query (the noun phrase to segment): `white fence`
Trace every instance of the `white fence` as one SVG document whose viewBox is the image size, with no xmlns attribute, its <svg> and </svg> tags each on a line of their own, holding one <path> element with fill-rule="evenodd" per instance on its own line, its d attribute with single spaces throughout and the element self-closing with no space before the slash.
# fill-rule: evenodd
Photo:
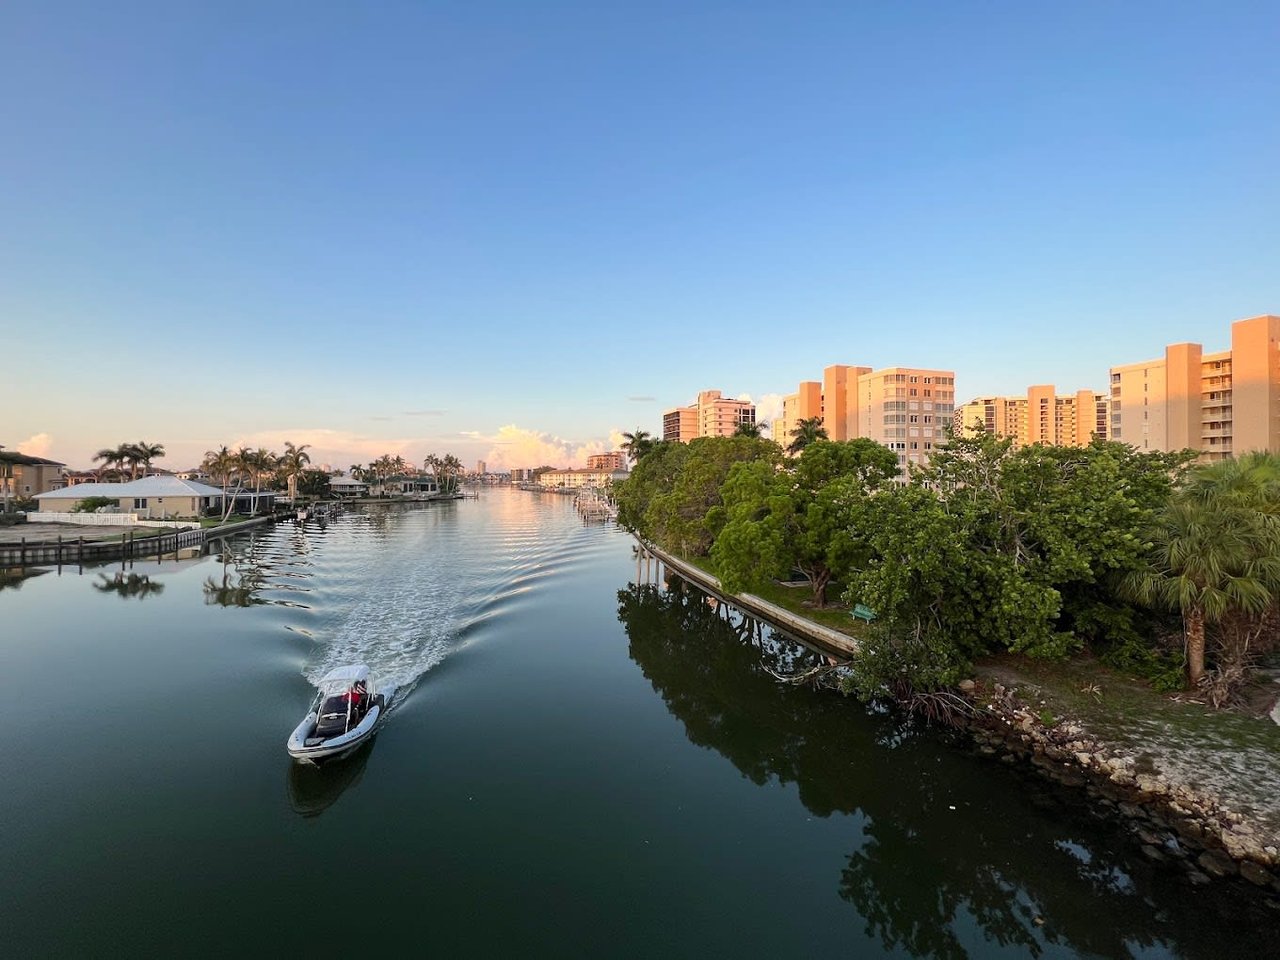
<svg viewBox="0 0 1280 960">
<path fill-rule="evenodd" d="M 160 527 L 179 530 L 199 526 L 198 521 L 180 520 L 139 519 L 137 513 L 81 513 L 59 512 L 35 512 L 27 514 L 27 524 L 56 523 L 89 526 L 133 526 Z"/>
<path fill-rule="evenodd" d="M 131 513 L 84 513 L 62 512 L 32 512 L 27 514 L 28 524 L 43 523 L 58 523 L 88 526 L 131 526 L 139 524 L 137 514 Z"/>
</svg>

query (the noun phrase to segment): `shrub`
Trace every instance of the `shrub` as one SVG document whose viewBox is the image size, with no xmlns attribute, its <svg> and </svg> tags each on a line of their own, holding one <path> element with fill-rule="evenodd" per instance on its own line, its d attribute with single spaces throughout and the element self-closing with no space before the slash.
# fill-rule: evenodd
<svg viewBox="0 0 1280 960">
<path fill-rule="evenodd" d="M 117 506 L 118 502 L 115 498 L 100 496 L 96 496 L 86 498 L 77 502 L 73 508 L 72 512 L 79 513 L 93 513 L 104 507 L 112 507 Z"/>
</svg>

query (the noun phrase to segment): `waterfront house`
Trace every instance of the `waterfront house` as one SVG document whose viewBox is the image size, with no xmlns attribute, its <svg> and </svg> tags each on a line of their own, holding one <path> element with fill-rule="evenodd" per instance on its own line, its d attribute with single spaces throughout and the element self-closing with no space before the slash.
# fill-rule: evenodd
<svg viewBox="0 0 1280 960">
<path fill-rule="evenodd" d="M 365 482 L 357 480 L 352 477 L 343 475 L 343 476 L 330 477 L 328 482 L 331 495 L 338 497 L 360 497 L 366 495 L 369 486 Z"/>
<path fill-rule="evenodd" d="M 137 515 L 139 519 L 196 518 L 222 506 L 223 496 L 221 489 L 192 481 L 185 481 L 173 476 L 150 476 L 122 483 L 83 483 L 67 488 L 45 492 L 36 497 L 39 513 L 70 513 L 79 501 L 95 497 L 108 498 L 116 502 L 115 511 Z M 237 506 L 243 500 L 248 513 L 257 505 L 260 512 L 272 508 L 274 494 L 265 493 L 260 496 L 251 491 L 242 491 L 237 500 Z"/>
<path fill-rule="evenodd" d="M 60 483 L 65 463 L 0 449 L 0 497 L 6 492 L 10 498 L 28 498 L 53 489 Z"/>
</svg>

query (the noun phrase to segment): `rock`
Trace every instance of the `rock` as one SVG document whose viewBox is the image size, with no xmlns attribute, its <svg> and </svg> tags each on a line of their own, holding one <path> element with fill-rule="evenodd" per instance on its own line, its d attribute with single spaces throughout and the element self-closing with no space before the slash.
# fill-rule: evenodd
<svg viewBox="0 0 1280 960">
<path fill-rule="evenodd" d="M 1246 880 L 1258 886 L 1263 887 L 1271 885 L 1274 879 L 1270 871 L 1251 860 L 1241 861 L 1238 868 L 1241 876 Z"/>
<path fill-rule="evenodd" d="M 1174 822 L 1173 826 L 1178 835 L 1187 840 L 1198 842 L 1203 839 L 1204 833 L 1203 829 L 1198 822 L 1188 819 L 1179 819 Z"/>
<path fill-rule="evenodd" d="M 1151 845 L 1159 845 L 1163 843 L 1164 839 L 1149 829 L 1139 826 L 1136 831 L 1137 834 L 1144 844 Z"/>
<path fill-rule="evenodd" d="M 1143 815 L 1143 811 L 1138 807 L 1130 803 L 1120 803 L 1119 808 L 1121 814 L 1130 819 L 1140 819 Z"/>
<path fill-rule="evenodd" d="M 1238 870 L 1236 863 L 1224 850 L 1207 850 L 1200 855 L 1196 862 L 1209 875 L 1217 877 L 1223 877 L 1235 874 Z"/>
<path fill-rule="evenodd" d="M 1137 778 L 1137 784 L 1139 789 L 1147 793 L 1161 793 L 1162 783 L 1157 777 L 1146 774 L 1140 774 Z"/>
<path fill-rule="evenodd" d="M 1163 861 L 1167 858 L 1158 848 L 1150 844 L 1144 844 L 1141 848 L 1142 853 L 1150 859 L 1157 861 Z"/>
<path fill-rule="evenodd" d="M 958 686 L 959 690 L 966 695 L 972 695 L 976 688 L 976 684 L 974 680 L 970 679 L 961 680 Z"/>
<path fill-rule="evenodd" d="M 1088 752 L 1079 751 L 1074 754 L 1077 761 L 1083 766 L 1089 767 L 1093 762 L 1093 758 Z"/>
<path fill-rule="evenodd" d="M 1188 880 L 1194 885 L 1204 885 L 1211 882 L 1209 876 L 1193 868 L 1188 871 Z"/>
</svg>

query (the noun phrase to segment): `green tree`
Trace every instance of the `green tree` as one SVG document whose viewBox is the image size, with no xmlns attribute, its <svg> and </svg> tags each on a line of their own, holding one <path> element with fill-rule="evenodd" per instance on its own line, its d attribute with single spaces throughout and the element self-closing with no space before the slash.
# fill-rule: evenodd
<svg viewBox="0 0 1280 960">
<path fill-rule="evenodd" d="M 137 443 L 129 445 L 133 455 L 136 459 L 136 463 L 142 467 L 142 471 L 144 476 L 149 472 L 151 465 L 154 460 L 165 456 L 165 448 L 163 444 L 154 444 L 143 440 Z"/>
<path fill-rule="evenodd" d="M 781 463 L 781 451 L 772 441 L 741 437 L 702 437 L 680 445 L 687 448 L 671 485 L 652 492 L 645 515 L 645 524 L 657 544 L 686 556 L 701 556 L 706 554 L 726 519 L 722 506 L 722 490 L 733 464 L 757 460 L 776 467 Z M 640 462 L 657 455 L 657 448 Z"/>
<path fill-rule="evenodd" d="M 1206 629 L 1235 615 L 1260 618 L 1274 603 L 1280 584 L 1280 547 L 1273 522 L 1247 494 L 1249 464 L 1203 473 L 1194 479 L 1185 493 L 1169 504 L 1150 530 L 1151 553 L 1149 567 L 1129 573 L 1124 583 L 1129 595 L 1151 606 L 1177 611 L 1182 614 L 1189 686 L 1199 685 L 1205 675 Z"/>
<path fill-rule="evenodd" d="M 96 463 L 102 460 L 102 466 L 96 471 L 97 475 L 96 479 L 101 482 L 107 474 L 111 472 L 112 466 L 121 471 L 123 466 L 122 447 L 102 448 L 92 456 L 92 461 Z"/>
<path fill-rule="evenodd" d="M 1013 452 L 1010 442 L 986 434 L 950 440 L 935 453 L 930 465 L 902 489 L 884 490 L 869 498 L 862 521 L 869 532 L 867 561 L 840 578 L 849 584 L 846 600 L 868 605 L 879 614 L 877 656 L 865 658 L 874 682 L 887 683 L 895 670 L 912 673 L 919 687 L 942 684 L 972 657 L 999 649 L 1039 656 L 1061 656 L 1106 630 L 1124 630 L 1128 605 L 1117 590 L 1122 578 L 1145 563 L 1144 529 L 1168 500 L 1185 455 L 1141 453 L 1120 444 L 1097 441 L 1084 448 L 1032 446 Z"/>
<path fill-rule="evenodd" d="M 738 423 L 733 435 L 739 437 L 758 438 L 762 438 L 768 426 L 767 422 L 759 421 Z"/>
<path fill-rule="evenodd" d="M 297 498 L 298 490 L 298 478 L 304 469 L 311 461 L 310 456 L 305 452 L 310 446 L 306 444 L 297 447 L 291 442 L 286 441 L 284 453 L 279 457 L 279 467 L 285 473 L 288 483 L 288 494 L 291 502 Z"/>
<path fill-rule="evenodd" d="M 633 432 L 623 433 L 624 443 L 620 446 L 627 452 L 628 458 L 631 463 L 637 462 L 648 453 L 654 449 L 656 442 L 647 431 L 638 428 Z"/>
<path fill-rule="evenodd" d="M 304 469 L 297 475 L 296 486 L 296 492 L 304 496 L 317 498 L 326 496 L 330 490 L 329 483 L 330 475 L 321 469 Z"/>
<path fill-rule="evenodd" d="M 821 417 L 812 417 L 799 420 L 791 432 L 791 441 L 787 448 L 787 452 L 793 455 L 797 454 L 812 442 L 828 439 L 828 434 L 823 424 Z"/>
<path fill-rule="evenodd" d="M 835 569 L 847 568 L 866 552 L 864 532 L 856 518 L 862 499 L 899 472 L 895 453 L 867 438 L 846 442 L 819 440 L 805 447 L 789 468 L 780 470 L 764 460 L 741 463 L 732 467 L 723 490 L 725 522 L 710 552 L 725 588 L 735 592 L 759 588 L 767 579 L 787 576 L 792 568 L 800 570 L 810 582 L 814 603 L 820 607 L 826 604 L 826 591 Z"/>
</svg>

